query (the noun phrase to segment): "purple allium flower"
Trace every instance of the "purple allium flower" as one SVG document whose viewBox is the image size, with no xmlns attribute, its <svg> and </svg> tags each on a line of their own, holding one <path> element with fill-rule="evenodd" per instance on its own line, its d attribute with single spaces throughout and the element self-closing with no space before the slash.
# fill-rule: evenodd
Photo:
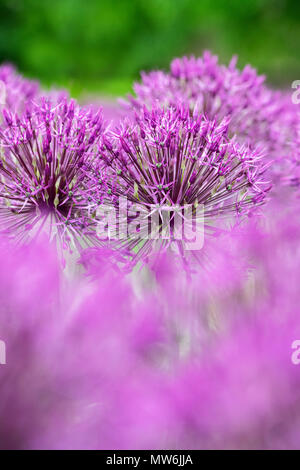
<svg viewBox="0 0 300 470">
<path fill-rule="evenodd" d="M 192 110 L 196 107 L 210 119 L 221 119 L 228 115 L 231 115 L 230 129 L 231 133 L 239 135 L 247 135 L 259 132 L 256 136 L 258 141 L 262 132 L 268 131 L 268 125 L 274 118 L 278 100 L 274 100 L 274 93 L 263 86 L 265 76 L 258 76 L 255 70 L 248 65 L 240 72 L 236 67 L 236 57 L 233 57 L 228 66 L 218 64 L 218 58 L 207 51 L 199 58 L 192 57 L 173 60 L 170 67 L 170 72 L 155 71 L 148 74 L 142 72 L 142 82 L 135 84 L 134 89 L 137 97 L 129 97 L 131 105 L 140 108 L 144 104 L 151 105 L 158 102 L 163 106 L 171 105 L 176 106 L 179 102 L 188 106 Z"/>
<path fill-rule="evenodd" d="M 0 89 L 1 95 L 0 100 L 0 105 L 5 107 L 14 112 L 23 112 L 40 93 L 39 82 L 26 79 L 17 73 L 16 69 L 10 64 L 4 64 L 0 66 Z"/>
<path fill-rule="evenodd" d="M 220 122 L 225 116 L 230 115 L 229 136 L 236 135 L 238 140 L 243 142 L 259 144 L 266 150 L 266 158 L 275 162 L 269 167 L 269 172 L 277 184 L 282 173 L 286 173 L 286 161 L 290 156 L 290 149 L 288 142 L 293 139 L 296 133 L 295 124 L 295 106 L 292 105 L 290 96 L 280 92 L 269 89 L 264 83 L 265 77 L 257 75 L 256 71 L 248 65 L 241 71 L 236 68 L 236 57 L 233 57 L 228 66 L 219 64 L 217 57 L 206 51 L 201 58 L 189 57 L 178 58 L 172 61 L 169 72 L 157 71 L 141 74 L 142 81 L 134 85 L 135 96 L 130 96 L 126 108 L 141 109 L 144 105 L 177 106 L 180 102 L 192 110 L 196 109 L 204 114 L 210 119 L 215 119 Z"/>
<path fill-rule="evenodd" d="M 246 66 L 242 72 L 236 68 L 236 57 L 233 58 L 228 66 L 220 65 L 217 57 L 206 51 L 202 58 L 186 57 L 174 59 L 170 66 L 170 72 L 154 71 L 149 74 L 142 72 L 142 82 L 134 84 L 135 97 L 129 96 L 130 103 L 135 107 L 141 108 L 144 104 L 150 106 L 157 102 L 163 106 L 176 106 L 179 102 L 187 105 L 192 111 L 196 106 L 211 119 L 216 118 L 221 119 L 230 113 L 232 117 L 231 128 L 237 125 L 237 120 L 241 125 L 248 127 L 245 118 L 249 112 L 253 120 L 255 110 L 259 112 L 259 105 L 261 105 L 263 76 L 258 76 L 253 68 Z"/>
<path fill-rule="evenodd" d="M 261 154 L 245 145 L 240 145 L 233 139 L 229 139 L 227 132 L 229 121 L 226 117 L 219 125 L 216 121 L 209 121 L 195 112 L 191 116 L 185 107 L 164 110 L 158 107 L 150 111 L 144 108 L 142 112 L 136 114 L 135 121 L 125 120 L 115 132 L 111 132 L 111 138 L 105 140 L 95 167 L 90 175 L 92 182 L 90 186 L 96 188 L 93 197 L 96 203 L 117 205 L 119 197 L 126 195 L 131 212 L 137 204 L 145 217 L 154 211 L 158 216 L 158 234 L 164 229 L 163 207 L 171 209 L 169 227 L 176 219 L 172 209 L 178 208 L 181 212 L 186 205 L 195 209 L 200 205 L 204 205 L 204 228 L 208 233 L 216 231 L 219 219 L 224 217 L 235 221 L 239 217 L 250 212 L 253 208 L 263 202 L 268 186 L 262 177 L 265 167 L 260 164 Z M 135 260 L 149 255 L 154 244 L 153 240 L 146 237 L 149 228 L 147 219 L 144 227 L 137 227 L 137 233 L 132 236 L 128 233 L 126 239 L 120 241 L 121 246 L 139 251 Z M 181 253 L 183 248 L 182 242 L 170 237 Z M 135 216 L 128 215 L 129 227 Z M 163 249 L 170 245 L 168 240 L 163 243 Z M 161 246 L 161 239 L 157 244 Z"/>
<path fill-rule="evenodd" d="M 0 131 L 0 143 L 2 154 L 0 171 L 1 175 L 0 188 L 1 203 L 0 208 L 0 226 L 12 235 L 22 238 L 46 227 L 51 235 L 58 234 L 62 242 L 67 242 L 73 246 L 88 241 L 91 235 L 89 230 L 92 223 L 92 216 L 82 196 L 85 185 L 85 179 L 83 168 L 87 159 L 94 151 L 105 130 L 101 111 L 93 113 L 76 105 L 74 101 L 59 101 L 55 103 L 43 98 L 40 103 L 22 115 L 14 114 L 7 109 L 3 110 L 4 123 Z"/>
<path fill-rule="evenodd" d="M 69 99 L 69 94 L 67 90 L 54 88 L 47 90 L 42 89 L 38 81 L 28 80 L 18 73 L 14 66 L 10 64 L 4 64 L 0 66 L 0 104 L 1 110 L 4 108 L 16 113 L 21 114 L 30 109 L 34 110 L 36 104 L 46 97 L 52 102 L 56 102 L 56 103 Z M 1 115 L 1 122 L 3 119 Z"/>
</svg>

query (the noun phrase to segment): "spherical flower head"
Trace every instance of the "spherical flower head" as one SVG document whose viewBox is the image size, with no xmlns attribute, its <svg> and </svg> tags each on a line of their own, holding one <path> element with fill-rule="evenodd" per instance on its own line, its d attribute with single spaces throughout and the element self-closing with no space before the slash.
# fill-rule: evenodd
<svg viewBox="0 0 300 470">
<path fill-rule="evenodd" d="M 234 132 L 246 131 L 259 120 L 260 108 L 263 101 L 266 107 L 272 105 L 272 97 L 263 86 L 264 76 L 258 76 L 255 70 L 248 65 L 241 71 L 236 68 L 237 57 L 233 57 L 228 66 L 218 64 L 218 57 L 206 51 L 201 58 L 186 57 L 174 59 L 171 64 L 169 72 L 155 71 L 148 73 L 142 73 L 142 82 L 135 84 L 134 89 L 137 97 L 129 97 L 130 102 L 136 107 L 140 107 L 144 104 L 151 105 L 159 101 L 162 105 L 175 105 L 179 102 L 186 105 L 193 111 L 196 107 L 210 119 L 216 118 L 220 120 L 227 115 L 231 116 L 230 129 Z"/>
<path fill-rule="evenodd" d="M 228 127 L 229 121 L 226 117 L 221 123 L 210 121 L 195 112 L 191 116 L 187 108 L 182 107 L 165 109 L 154 107 L 151 111 L 146 108 L 136 115 L 135 120 L 125 120 L 117 130 L 111 133 L 111 139 L 105 141 L 100 151 L 98 161 L 90 175 L 95 191 L 93 198 L 94 202 L 116 206 L 120 197 L 126 197 L 128 206 L 128 232 L 123 240 L 119 240 L 121 246 L 136 250 L 138 254 L 135 259 L 147 257 L 153 247 L 157 245 L 154 239 L 160 238 L 157 246 L 167 248 L 171 245 L 181 252 L 184 248 L 183 240 L 175 240 L 181 235 L 177 232 L 176 221 L 179 217 L 187 221 L 185 210 L 203 222 L 206 233 L 215 232 L 221 219 L 226 218 L 236 221 L 244 214 L 248 214 L 253 208 L 263 202 L 268 186 L 263 178 L 264 166 L 260 165 L 261 154 L 246 146 L 241 146 L 233 139 L 228 139 Z M 156 219 L 155 227 L 151 226 L 149 235 L 149 217 L 152 213 Z M 136 224 L 137 210 L 144 218 L 144 223 Z M 162 242 L 164 230 L 169 230 L 171 236 Z M 115 232 L 122 230 L 119 225 Z M 201 214 L 199 209 L 204 210 Z"/>
<path fill-rule="evenodd" d="M 4 123 L 0 131 L 0 143 L 2 154 L 0 169 L 1 176 L 0 187 L 1 204 L 0 209 L 0 221 L 1 229 L 18 238 L 26 238 L 46 228 L 51 237 L 57 235 L 59 241 L 73 247 L 88 241 L 91 235 L 89 231 L 92 221 L 90 212 L 82 198 L 82 192 L 85 186 L 85 179 L 83 169 L 90 155 L 94 152 L 95 146 L 105 131 L 101 112 L 93 113 L 89 110 L 82 109 L 72 101 L 61 100 L 53 103 L 47 99 L 42 99 L 40 103 L 22 115 L 11 113 L 8 109 L 3 110 Z"/>
<path fill-rule="evenodd" d="M 295 135 L 295 106 L 292 105 L 290 97 L 283 93 L 269 89 L 264 83 L 265 77 L 257 74 L 255 69 L 247 64 L 242 71 L 236 67 L 237 58 L 233 57 L 228 66 L 223 65 L 218 63 L 218 57 L 207 51 L 200 58 L 190 57 L 177 58 L 172 61 L 169 72 L 155 71 L 147 73 L 143 72 L 141 82 L 134 85 L 135 96 L 129 96 L 127 104 L 128 109 L 139 109 L 144 105 L 176 106 L 179 102 L 185 105 L 192 111 L 196 109 L 203 113 L 210 119 L 216 119 L 220 122 L 225 116 L 230 115 L 229 136 L 236 134 L 239 141 L 260 145 L 265 149 L 267 159 L 278 162 L 270 166 L 269 173 L 277 183 L 279 174 L 286 173 L 286 162 L 290 155 L 290 149 L 288 143 Z"/>
</svg>

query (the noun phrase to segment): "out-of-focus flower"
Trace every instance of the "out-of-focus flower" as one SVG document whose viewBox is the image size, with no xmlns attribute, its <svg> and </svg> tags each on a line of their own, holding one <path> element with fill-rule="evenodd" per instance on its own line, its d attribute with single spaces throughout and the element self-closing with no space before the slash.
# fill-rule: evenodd
<svg viewBox="0 0 300 470">
<path fill-rule="evenodd" d="M 266 106 L 274 106 L 271 93 L 262 87 L 264 76 L 258 76 L 253 68 L 247 66 L 240 72 L 236 67 L 236 57 L 233 58 L 228 66 L 218 64 L 218 58 L 207 51 L 201 58 L 186 57 L 174 59 L 170 66 L 170 72 L 154 71 L 148 74 L 142 73 L 142 82 L 134 84 L 135 97 L 129 95 L 129 101 L 134 107 L 141 108 L 144 104 L 151 106 L 156 103 L 162 106 L 176 106 L 178 102 L 186 105 L 193 111 L 196 107 L 211 119 L 216 118 L 220 120 L 229 114 L 231 117 L 230 129 L 233 133 L 248 129 L 259 120 L 258 112 L 262 112 L 261 105 L 264 99 Z"/>
<path fill-rule="evenodd" d="M 200 361 L 188 364 L 176 378 L 170 393 L 170 399 L 178 413 L 178 430 L 177 444 L 184 448 L 211 449 L 295 449 L 299 448 L 299 370 L 291 361 L 293 351 L 291 347 L 294 340 L 299 337 L 300 325 L 298 312 L 282 312 L 281 320 L 270 311 L 261 310 L 258 317 L 242 319 L 241 324 L 225 335 L 219 337 L 213 346 L 206 349 Z"/>
<path fill-rule="evenodd" d="M 53 102 L 59 102 L 69 98 L 68 90 L 52 88 L 49 90 L 42 89 L 39 82 L 35 80 L 31 80 L 27 79 L 20 74 L 12 64 L 2 64 L 0 67 L 0 106 L 6 108 L 12 112 L 22 113 L 31 108 L 34 108 L 36 103 L 38 103 L 46 96 Z"/>
<path fill-rule="evenodd" d="M 116 126 L 120 120 L 125 117 L 127 113 L 117 100 L 112 98 L 108 98 L 86 94 L 80 97 L 80 104 L 85 106 L 89 106 L 95 110 L 100 107 L 101 107 L 103 113 L 104 119 L 108 122 L 114 123 Z"/>
<path fill-rule="evenodd" d="M 204 319 L 210 316 L 215 335 L 197 336 L 194 331 L 201 332 L 201 328 L 194 323 L 191 332 L 190 353 L 178 368 L 169 392 L 170 399 L 178 425 L 172 436 L 174 447 L 198 449 L 226 448 L 243 449 L 299 449 L 299 391 L 300 373 L 298 367 L 292 362 L 293 342 L 300 338 L 299 299 L 298 279 L 300 268 L 299 240 L 300 236 L 299 221 L 291 218 L 292 210 L 284 216 L 280 215 L 275 203 L 269 212 L 271 218 L 264 228 L 256 224 L 239 231 L 232 241 L 233 255 L 237 261 L 248 260 L 248 270 L 244 272 L 245 277 L 233 276 L 232 265 L 218 264 L 207 275 L 208 282 L 201 293 L 203 274 L 199 273 L 198 284 L 201 294 L 193 311 L 194 320 L 200 313 Z M 224 261 L 228 258 L 228 243 L 222 245 Z M 223 284 L 220 276 L 214 277 L 218 271 L 223 273 Z M 177 297 L 176 290 L 172 289 L 170 297 Z M 192 302 L 185 310 L 191 313 Z M 231 285 L 224 281 L 226 277 L 231 279 Z M 202 332 L 208 330 L 202 322 Z M 197 280 L 193 289 L 196 295 Z M 208 303 L 212 292 L 212 304 Z M 219 284 L 213 288 L 214 280 Z"/>
<path fill-rule="evenodd" d="M 286 165 L 288 165 L 288 169 L 282 176 L 282 181 L 287 187 L 291 187 L 299 191 L 300 183 L 300 112 L 298 111 L 296 115 L 297 119 L 295 127 L 296 129 L 296 133 L 293 139 L 288 140 L 290 154 L 290 158 L 286 161 Z"/>
<path fill-rule="evenodd" d="M 190 282 L 165 256 L 155 273 L 155 279 L 138 297 L 128 278 L 106 266 L 104 273 L 93 271 L 93 283 L 83 278 L 70 283 L 63 278 L 54 250 L 48 245 L 29 245 L 16 249 L 1 241 L 0 293 L 1 297 L 0 338 L 7 344 L 6 365 L 0 365 L 1 398 L 0 407 L 1 448 L 37 449 L 113 449 L 294 448 L 299 448 L 299 370 L 291 361 L 291 344 L 300 335 L 298 278 L 300 266 L 299 239 L 299 225 L 289 217 L 280 218 L 275 207 L 271 227 L 250 226 L 237 231 L 231 245 L 222 238 L 215 264 L 208 270 L 199 272 Z M 252 287 L 246 283 L 248 276 L 253 277 Z"/>
<path fill-rule="evenodd" d="M 22 113 L 27 107 L 31 105 L 33 100 L 40 94 L 40 87 L 38 82 L 26 79 L 17 73 L 16 69 L 10 64 L 4 64 L 0 66 L 0 90 L 1 94 L 0 99 L 0 107 L 4 106 L 13 112 L 18 112 Z"/>
<path fill-rule="evenodd" d="M 93 153 L 105 130 L 101 111 L 94 113 L 78 106 L 72 101 L 61 100 L 54 102 L 43 98 L 40 103 L 22 115 L 14 114 L 7 109 L 3 110 L 4 121 L 0 133 L 0 144 L 2 154 L 0 172 L 1 176 L 0 187 L 1 204 L 0 209 L 0 224 L 11 236 L 24 238 L 45 228 L 51 236 L 58 234 L 61 242 L 77 247 L 88 241 L 93 232 L 89 229 L 93 223 L 90 211 L 82 195 L 85 185 L 83 168 L 89 157 Z"/>
<path fill-rule="evenodd" d="M 218 64 L 218 57 L 206 51 L 201 58 L 186 57 L 174 59 L 171 64 L 169 72 L 157 71 L 141 74 L 142 80 L 134 85 L 135 96 L 128 96 L 127 108 L 140 109 L 145 105 L 176 106 L 181 103 L 189 107 L 192 112 L 195 108 L 203 113 L 210 119 L 216 119 L 220 122 L 225 116 L 230 115 L 229 136 L 236 135 L 239 141 L 260 145 L 265 149 L 266 158 L 274 162 L 269 169 L 269 173 L 277 184 L 281 182 L 281 177 L 287 174 L 290 155 L 290 148 L 289 143 L 296 136 L 296 116 L 295 107 L 291 101 L 291 97 L 287 94 L 269 89 L 264 83 L 265 77 L 257 75 L 256 70 L 247 64 L 241 72 L 236 66 L 237 57 L 233 57 L 228 66 Z"/>
<path fill-rule="evenodd" d="M 116 245 L 135 252 L 134 261 L 145 258 L 153 251 L 175 247 L 182 254 L 184 250 L 182 239 L 177 240 L 177 234 L 172 232 L 172 223 L 176 221 L 175 209 L 181 211 L 183 220 L 187 219 L 183 210 L 187 206 L 196 210 L 199 205 L 204 208 L 203 220 L 205 233 L 215 232 L 221 218 L 228 218 L 234 222 L 241 216 L 248 213 L 263 202 L 269 186 L 264 179 L 265 165 L 261 165 L 262 155 L 257 151 L 228 138 L 227 132 L 229 120 L 225 119 L 220 123 L 207 120 L 196 112 L 191 116 L 186 108 L 182 107 L 165 110 L 158 107 L 149 111 L 145 108 L 135 116 L 135 121 L 125 120 L 116 131 L 111 132 L 111 138 L 105 140 L 95 164 L 89 175 L 91 182 L 90 187 L 95 188 L 94 193 L 88 192 L 88 197 L 92 196 L 95 204 L 100 203 L 117 207 L 120 197 L 127 197 L 128 209 L 126 237 L 117 241 Z M 170 238 L 163 240 L 162 231 L 166 229 L 164 216 L 167 208 L 169 213 L 167 230 L 170 230 Z M 131 228 L 137 222 L 135 216 L 138 211 L 142 212 L 143 223 L 139 225 L 134 233 Z M 158 222 L 157 227 L 149 226 L 149 215 L 157 214 Z M 120 227 L 116 226 L 115 230 L 116 236 Z M 151 235 L 156 230 L 157 237 Z"/>
<path fill-rule="evenodd" d="M 107 271 L 107 277 L 97 279 L 91 286 L 84 279 L 68 282 L 64 278 L 54 249 L 48 243 L 30 244 L 17 248 L 1 241 L 0 294 L 1 298 L 0 339 L 6 343 L 6 364 L 0 366 L 1 399 L 0 408 L 0 448 L 5 449 L 59 448 L 130 448 L 158 447 L 162 429 L 172 420 L 167 404 L 168 399 L 160 364 L 164 353 L 163 344 L 167 333 L 159 308 L 153 308 L 150 300 L 137 301 L 132 288 L 122 275 Z"/>
</svg>

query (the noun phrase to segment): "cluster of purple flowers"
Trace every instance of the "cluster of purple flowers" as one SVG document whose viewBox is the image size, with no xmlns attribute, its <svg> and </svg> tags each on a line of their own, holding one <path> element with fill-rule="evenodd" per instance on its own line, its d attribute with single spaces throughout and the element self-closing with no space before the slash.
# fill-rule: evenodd
<svg viewBox="0 0 300 470">
<path fill-rule="evenodd" d="M 239 72 L 234 58 L 226 67 L 208 52 L 202 58 L 174 59 L 168 72 L 156 71 L 142 75 L 142 82 L 134 86 L 135 93 L 109 123 L 104 120 L 103 111 L 95 104 L 82 106 L 60 91 L 44 92 L 37 83 L 23 79 L 10 65 L 0 67 L 2 117 L 0 123 L 0 301 L 0 339 L 6 358 L 0 357 L 0 449 L 120 449 L 299 448 L 299 402 L 300 368 L 296 366 L 293 344 L 300 339 L 299 303 L 300 247 L 299 190 L 299 119 L 297 107 L 285 93 L 271 90 L 249 65 Z M 183 240 L 174 236 L 177 213 L 184 221 L 186 205 L 195 218 L 201 205 L 205 240 L 201 249 L 187 251 Z M 164 211 L 169 211 L 168 225 L 174 237 L 145 237 L 141 217 L 155 213 L 159 236 L 164 230 Z M 119 215 L 121 198 L 127 198 L 126 219 L 105 218 L 100 207 Z M 108 238 L 99 235 L 99 225 L 107 229 Z M 111 240 L 110 234 L 123 234 Z"/>
</svg>

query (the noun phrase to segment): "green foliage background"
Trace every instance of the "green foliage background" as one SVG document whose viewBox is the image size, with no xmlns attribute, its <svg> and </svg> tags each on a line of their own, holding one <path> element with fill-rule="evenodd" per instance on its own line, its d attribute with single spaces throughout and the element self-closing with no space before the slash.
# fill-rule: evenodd
<svg viewBox="0 0 300 470">
<path fill-rule="evenodd" d="M 258 72 L 267 74 L 270 83 L 289 86 L 292 81 L 300 78 L 299 62 L 300 40 L 300 0 L 0 0 L 0 61 L 12 61 L 27 76 L 39 78 L 45 85 L 55 84 L 68 87 L 75 96 L 85 91 L 106 94 L 123 94 L 130 90 L 132 81 L 139 77 L 139 71 L 154 68 L 166 68 L 173 57 L 188 54 L 201 55 L 204 48 L 208 48 L 219 55 L 222 62 L 227 62 L 233 54 L 239 54 L 239 66 L 249 63 L 258 68 Z"/>
</svg>

